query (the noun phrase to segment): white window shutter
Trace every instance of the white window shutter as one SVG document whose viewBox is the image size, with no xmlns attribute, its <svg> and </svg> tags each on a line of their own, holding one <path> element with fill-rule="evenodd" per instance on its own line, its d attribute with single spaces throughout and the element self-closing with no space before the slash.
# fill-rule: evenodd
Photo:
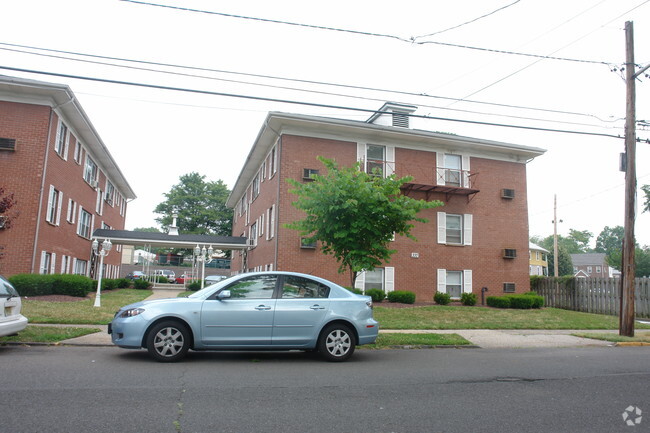
<svg viewBox="0 0 650 433">
<path fill-rule="evenodd" d="M 366 157 L 366 143 L 357 142 L 357 161 L 365 161 Z M 364 167 L 361 168 L 364 169 Z"/>
<path fill-rule="evenodd" d="M 446 213 L 444 212 L 438 212 L 438 243 L 441 244 L 446 244 Z"/>
<path fill-rule="evenodd" d="M 445 179 L 444 156 L 444 152 L 436 152 L 436 164 L 437 166 L 435 171 L 436 173 L 436 185 L 445 186 Z"/>
<path fill-rule="evenodd" d="M 76 274 L 77 268 L 77 258 L 73 258 L 72 261 L 72 273 L 75 274 Z"/>
<path fill-rule="evenodd" d="M 470 186 L 469 179 L 470 161 L 470 157 L 468 156 L 462 156 L 462 173 L 463 185 L 461 185 L 465 188 L 469 188 Z"/>
<path fill-rule="evenodd" d="M 57 226 L 60 225 L 60 221 L 61 213 L 63 198 L 63 194 L 64 193 L 60 192 L 58 194 L 58 205 L 56 213 L 56 218 L 55 223 Z"/>
<path fill-rule="evenodd" d="M 441 293 L 447 293 L 446 282 L 446 269 L 438 269 L 437 272 L 437 277 L 438 275 L 437 282 L 437 291 Z"/>
<path fill-rule="evenodd" d="M 395 267 L 385 267 L 384 269 L 384 273 L 385 283 L 384 281 L 385 289 L 386 293 L 394 291 Z"/>
<path fill-rule="evenodd" d="M 472 293 L 472 270 L 464 270 L 463 273 L 463 293 Z"/>
<path fill-rule="evenodd" d="M 52 253 L 51 256 L 50 270 L 50 274 L 54 274 L 55 272 L 56 254 L 57 253 Z"/>
<path fill-rule="evenodd" d="M 95 222 L 95 215 L 92 215 L 91 218 L 90 228 L 90 232 L 89 239 L 93 239 L 92 238 L 94 232 Z"/>
<path fill-rule="evenodd" d="M 387 177 L 395 173 L 395 147 L 393 146 L 386 146 L 386 157 L 385 172 L 385 176 Z"/>
<path fill-rule="evenodd" d="M 63 159 L 67 161 L 68 159 L 68 155 L 70 136 L 71 134 L 68 132 L 66 135 L 64 144 L 63 155 Z"/>
<path fill-rule="evenodd" d="M 54 190 L 55 190 L 53 185 L 50 185 L 48 197 L 47 211 L 46 216 L 46 221 L 53 223 L 54 219 L 51 214 L 51 209 L 53 204 Z"/>
<path fill-rule="evenodd" d="M 354 287 L 362 290 L 365 292 L 364 288 L 365 284 L 365 271 L 362 271 L 358 273 L 356 278 Z"/>
<path fill-rule="evenodd" d="M 464 214 L 463 221 L 463 231 L 464 229 L 463 237 L 463 244 L 468 246 L 472 245 L 472 232 L 473 218 L 472 214 Z"/>
</svg>

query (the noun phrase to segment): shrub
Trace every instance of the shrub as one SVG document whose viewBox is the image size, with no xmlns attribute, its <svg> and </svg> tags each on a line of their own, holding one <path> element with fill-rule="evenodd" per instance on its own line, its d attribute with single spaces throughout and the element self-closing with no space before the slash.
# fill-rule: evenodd
<svg viewBox="0 0 650 433">
<path fill-rule="evenodd" d="M 461 304 L 467 306 L 474 306 L 477 302 L 477 295 L 473 293 L 463 293 L 461 296 Z"/>
<path fill-rule="evenodd" d="M 51 274 L 47 275 L 35 274 L 18 274 L 10 278 L 10 281 L 22 296 L 42 296 L 56 294 L 83 297 L 93 290 L 93 280 L 85 276 L 68 274 Z"/>
<path fill-rule="evenodd" d="M 53 279 L 46 275 L 32 274 L 18 274 L 9 278 L 9 280 L 21 296 L 40 296 L 53 294 Z"/>
<path fill-rule="evenodd" d="M 510 297 L 508 296 L 489 296 L 486 298 L 486 302 L 488 306 L 496 308 L 510 308 Z"/>
<path fill-rule="evenodd" d="M 93 290 L 94 286 L 93 280 L 87 277 L 81 275 L 63 274 L 51 275 L 53 278 L 53 294 L 67 295 L 71 296 L 84 297 Z"/>
<path fill-rule="evenodd" d="M 142 279 L 135 279 L 137 280 L 133 280 L 134 287 L 135 289 L 146 290 L 152 285 L 149 281 Z"/>
<path fill-rule="evenodd" d="M 122 289 L 130 287 L 131 283 L 132 282 L 128 279 L 124 278 L 121 278 L 117 280 L 117 288 Z"/>
<path fill-rule="evenodd" d="M 449 294 L 441 292 L 436 292 L 434 296 L 434 301 L 436 304 L 443 305 L 448 305 L 451 301 L 451 297 Z"/>
<path fill-rule="evenodd" d="M 388 293 L 388 301 L 391 302 L 407 304 L 411 304 L 415 303 L 416 296 L 413 292 L 407 291 L 394 291 Z"/>
<path fill-rule="evenodd" d="M 194 291 L 200 290 L 201 288 L 201 283 L 197 281 L 194 281 L 187 286 L 187 290 Z"/>
<path fill-rule="evenodd" d="M 351 292 L 356 294 L 363 295 L 363 291 L 360 289 L 355 288 L 351 287 L 344 287 Z"/>
<path fill-rule="evenodd" d="M 365 291 L 366 295 L 371 297 L 373 302 L 379 302 L 383 301 L 386 297 L 386 296 L 385 292 L 380 289 L 369 289 Z"/>
<path fill-rule="evenodd" d="M 506 297 L 510 298 L 510 308 L 517 309 L 531 309 L 533 304 L 533 299 L 531 296 L 521 295 L 510 295 Z"/>
</svg>

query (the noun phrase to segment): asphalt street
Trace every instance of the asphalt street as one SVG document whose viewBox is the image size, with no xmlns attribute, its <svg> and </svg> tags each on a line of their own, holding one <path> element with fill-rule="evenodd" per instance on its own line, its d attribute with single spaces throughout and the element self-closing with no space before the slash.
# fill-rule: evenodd
<svg viewBox="0 0 650 433">
<path fill-rule="evenodd" d="M 4 408 L 0 431 L 9 433 L 102 432 L 174 433 L 229 432 L 376 432 L 585 432 L 650 431 L 650 347 L 605 347 L 482 349 L 359 350 L 349 363 L 325 363 L 318 355 L 299 352 L 277 353 L 191 352 L 182 364 L 162 364 L 151 361 L 144 350 L 133 351 L 110 347 L 50 346 L 1 346 L 2 372 L 0 376 L 0 405 Z M 628 407 L 634 408 L 624 420 L 623 415 Z M 635 410 L 647 411 L 640 419 Z M 625 420 L 639 421 L 630 427 Z"/>
</svg>

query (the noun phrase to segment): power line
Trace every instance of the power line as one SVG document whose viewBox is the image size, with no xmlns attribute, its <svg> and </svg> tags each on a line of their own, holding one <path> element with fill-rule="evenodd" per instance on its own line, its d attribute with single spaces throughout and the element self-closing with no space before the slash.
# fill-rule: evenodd
<svg viewBox="0 0 650 433">
<path fill-rule="evenodd" d="M 302 101 L 247 95 L 212 91 L 141 83 L 83 76 L 18 68 L 8 66 L 0 65 L 0 69 L 35 74 L 98 82 L 148 88 L 161 90 L 176 91 L 199 94 L 272 102 L 315 107 L 368 113 L 373 114 L 380 113 L 377 110 Z M 436 120 L 470 124 L 488 126 L 502 127 L 525 130 L 530 130 L 590 136 L 595 136 L 622 139 L 621 135 L 616 135 L 601 133 L 537 127 L 468 120 L 425 115 L 407 114 L 410 117 L 432 120 Z"/>
<path fill-rule="evenodd" d="M 454 102 L 461 102 L 500 107 L 551 113 L 556 114 L 581 116 L 593 118 L 601 122 L 615 122 L 602 119 L 593 114 L 540 108 L 473 100 L 439 96 L 426 94 L 362 86 L 356 86 L 343 84 L 292 78 L 216 69 L 198 67 L 150 61 L 138 60 L 84 53 L 46 48 L 0 42 L 0 45 L 50 52 L 108 60 L 149 65 L 227 74 L 300 83 L 335 87 L 358 90 L 399 94 L 401 95 L 436 99 Z M 0 49 L 28 54 L 45 56 L 40 53 L 34 53 L 0 47 Z M 84 61 L 79 59 L 71 59 L 63 57 L 58 57 L 71 60 Z M 219 79 L 224 81 L 239 82 L 234 80 Z M 257 83 L 248 84 L 263 85 Z M 430 106 L 428 108 L 440 108 Z"/>
<path fill-rule="evenodd" d="M 495 49 L 434 41 L 416 41 L 414 37 L 405 38 L 395 35 L 347 29 L 293 22 L 281 20 L 277 20 L 211 11 L 139 1 L 135 0 L 120 0 L 120 1 L 148 6 L 164 8 L 226 17 L 293 26 L 347 33 L 365 36 L 388 38 L 412 44 L 424 45 L 428 44 L 482 51 L 511 55 L 540 58 L 542 59 L 594 64 L 609 66 L 618 62 L 609 62 L 549 56 Z"/>
</svg>

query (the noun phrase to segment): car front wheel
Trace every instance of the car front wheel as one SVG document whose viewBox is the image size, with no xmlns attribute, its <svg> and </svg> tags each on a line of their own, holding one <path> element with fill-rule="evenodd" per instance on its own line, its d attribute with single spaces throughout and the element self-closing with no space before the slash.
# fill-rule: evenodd
<svg viewBox="0 0 650 433">
<path fill-rule="evenodd" d="M 353 332 L 345 325 L 334 324 L 327 327 L 323 332 L 318 343 L 318 350 L 325 359 L 332 362 L 337 362 L 344 361 L 350 358 L 354 352 L 356 344 L 355 338 Z"/>
<path fill-rule="evenodd" d="M 147 349 L 150 356 L 157 361 L 162 362 L 175 362 L 184 358 L 189 349 L 190 341 L 189 332 L 184 324 L 174 321 L 165 321 L 155 325 L 150 331 L 147 337 Z"/>
</svg>

